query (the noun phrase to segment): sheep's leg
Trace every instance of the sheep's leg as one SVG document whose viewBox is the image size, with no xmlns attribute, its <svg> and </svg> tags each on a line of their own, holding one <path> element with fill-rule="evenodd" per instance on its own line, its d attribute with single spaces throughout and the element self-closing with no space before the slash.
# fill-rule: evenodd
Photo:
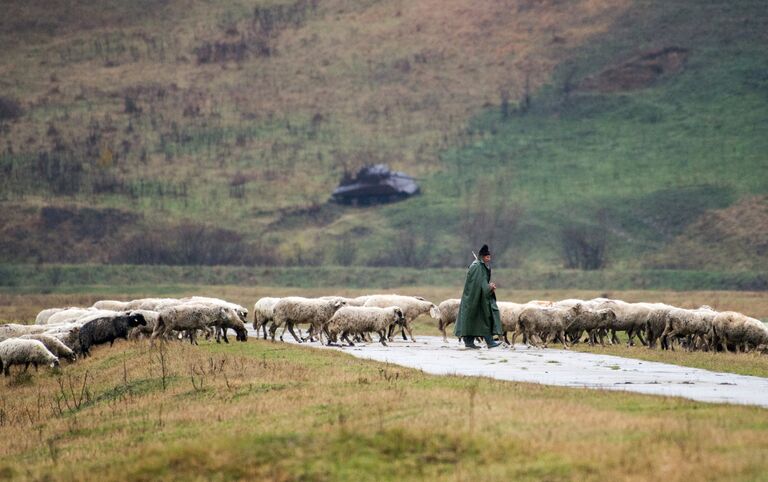
<svg viewBox="0 0 768 482">
<path fill-rule="evenodd" d="M 277 327 L 277 326 L 275 322 L 272 322 L 269 328 L 270 335 L 271 337 L 271 341 L 275 342 L 275 338 Z"/>
<path fill-rule="evenodd" d="M 618 338 L 616 334 L 616 330 L 612 329 L 611 330 L 611 336 L 610 341 L 611 339 L 611 344 L 620 344 L 620 340 Z"/>
<path fill-rule="evenodd" d="M 438 319 L 438 327 L 443 337 L 443 342 L 446 343 L 447 341 L 447 335 L 445 327 L 442 319 Z"/>
<path fill-rule="evenodd" d="M 384 330 L 380 330 L 376 333 L 378 333 L 380 337 L 380 339 L 379 341 L 383 344 L 381 345 L 387 346 L 385 334 Z"/>
<path fill-rule="evenodd" d="M 287 329 L 294 338 L 298 343 L 302 343 L 302 339 L 298 336 L 296 334 L 294 330 L 293 322 L 289 321 L 286 324 Z"/>
<path fill-rule="evenodd" d="M 675 351 L 674 347 L 674 343 L 675 331 L 674 329 L 667 326 L 662 333 L 661 337 L 667 339 L 667 343 L 669 347 L 670 347 L 672 351 Z"/>
<path fill-rule="evenodd" d="M 408 335 L 409 335 L 412 342 L 416 342 L 412 333 L 412 329 L 409 322 L 406 321 L 406 322 L 402 328 L 403 332 L 403 339 L 406 340 L 405 331 L 407 331 Z"/>
<path fill-rule="evenodd" d="M 643 346 L 647 346 L 647 342 L 646 341 L 643 337 L 643 331 L 642 329 L 638 329 L 636 334 L 639 340 Z"/>
<path fill-rule="evenodd" d="M 627 330 L 628 339 L 627 344 L 628 348 L 629 347 L 634 345 L 634 328 L 631 328 Z"/>
<path fill-rule="evenodd" d="M 388 327 L 387 336 L 388 341 L 393 341 L 393 335 L 395 328 L 396 324 L 393 323 Z"/>
<path fill-rule="evenodd" d="M 565 350 L 569 350 L 571 348 L 566 344 L 565 334 L 564 330 L 560 330 L 557 335 L 562 343 Z"/>
<path fill-rule="evenodd" d="M 288 322 L 285 322 L 287 323 L 283 325 L 283 331 L 281 332 L 280 339 L 282 341 L 284 341 L 284 338 L 283 340 L 284 335 L 287 330 Z"/>
<path fill-rule="evenodd" d="M 406 329 L 407 323 L 406 326 L 401 326 L 401 335 L 404 341 L 407 341 L 406 333 Z M 408 333 L 411 337 L 411 340 L 414 341 L 411 332 L 409 327 L 408 329 Z"/>
<path fill-rule="evenodd" d="M 346 331 L 342 332 L 341 337 L 342 341 L 346 341 L 348 344 L 348 346 L 354 346 L 354 344 L 348 337 L 348 333 L 349 332 Z"/>
</svg>

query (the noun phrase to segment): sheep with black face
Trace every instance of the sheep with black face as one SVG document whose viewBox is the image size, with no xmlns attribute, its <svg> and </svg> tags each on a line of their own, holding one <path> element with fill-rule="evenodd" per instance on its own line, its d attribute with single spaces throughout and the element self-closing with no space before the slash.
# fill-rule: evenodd
<svg viewBox="0 0 768 482">
<path fill-rule="evenodd" d="M 122 338 L 127 340 L 130 329 L 142 325 L 146 325 L 146 321 L 143 315 L 137 312 L 120 312 L 115 315 L 110 315 L 96 318 L 88 321 L 81 326 L 79 332 L 80 348 L 84 356 L 90 355 L 90 348 L 95 345 L 103 344 L 109 342 L 111 346 L 117 338 Z"/>
</svg>

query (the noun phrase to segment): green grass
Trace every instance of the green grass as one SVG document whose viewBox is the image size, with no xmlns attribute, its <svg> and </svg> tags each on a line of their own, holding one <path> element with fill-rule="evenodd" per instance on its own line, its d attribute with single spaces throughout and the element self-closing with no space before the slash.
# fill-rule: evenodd
<svg viewBox="0 0 768 482">
<path fill-rule="evenodd" d="M 426 269 L 385 267 L 379 268 L 331 266 L 319 267 L 261 267 L 121 265 L 79 265 L 0 265 L 0 290 L 9 293 L 80 293 L 87 292 L 97 294 L 150 292 L 159 295 L 211 285 L 273 286 L 304 288 L 331 287 L 335 288 L 388 289 L 405 286 L 460 286 L 467 271 L 459 268 Z M 494 269 L 494 279 L 508 289 L 562 289 L 578 287 L 583 290 L 616 290 L 639 289 L 687 291 L 692 290 L 765 290 L 767 281 L 763 272 L 716 272 L 681 270 L 606 270 L 600 271 L 503 269 Z"/>
</svg>

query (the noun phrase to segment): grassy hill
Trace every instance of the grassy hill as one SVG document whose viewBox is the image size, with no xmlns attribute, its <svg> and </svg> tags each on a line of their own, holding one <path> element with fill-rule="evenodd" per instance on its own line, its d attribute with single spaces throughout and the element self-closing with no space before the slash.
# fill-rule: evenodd
<svg viewBox="0 0 768 482">
<path fill-rule="evenodd" d="M 532 269 L 563 266 L 626 269 L 766 270 L 768 242 L 768 55 L 765 51 L 768 10 L 760 1 L 481 1 L 325 1 L 169 2 L 72 3 L 10 2 L 0 24 L 0 136 L 0 259 L 5 261 L 197 264 L 260 264 L 406 266 L 465 266 L 469 247 L 489 240 L 502 266 Z M 386 162 L 421 179 L 423 196 L 385 207 L 347 208 L 325 203 L 343 173 L 372 162 Z"/>
</svg>

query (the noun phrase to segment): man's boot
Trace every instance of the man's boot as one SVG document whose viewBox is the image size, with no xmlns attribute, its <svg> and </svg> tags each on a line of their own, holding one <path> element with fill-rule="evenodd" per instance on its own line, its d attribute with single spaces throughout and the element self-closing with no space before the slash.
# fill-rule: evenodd
<svg viewBox="0 0 768 482">
<path fill-rule="evenodd" d="M 470 336 L 465 336 L 463 338 L 465 345 L 466 348 L 475 349 L 479 349 L 480 347 L 474 344 L 474 337 Z"/>
<path fill-rule="evenodd" d="M 502 344 L 493 340 L 493 336 L 491 335 L 487 335 L 489 336 L 484 337 L 486 344 L 489 349 L 494 348 Z"/>
</svg>

